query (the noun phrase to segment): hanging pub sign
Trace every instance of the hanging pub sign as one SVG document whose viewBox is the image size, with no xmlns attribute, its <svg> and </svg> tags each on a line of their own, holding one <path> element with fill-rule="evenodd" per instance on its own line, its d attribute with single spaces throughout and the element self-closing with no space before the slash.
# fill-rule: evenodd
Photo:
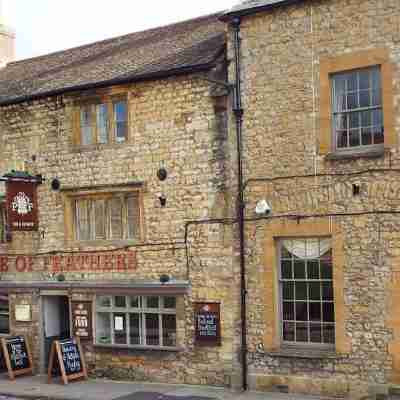
<svg viewBox="0 0 400 400">
<path fill-rule="evenodd" d="M 72 310 L 73 332 L 74 336 L 78 337 L 82 340 L 92 340 L 92 303 L 88 301 L 72 301 Z"/>
<path fill-rule="evenodd" d="M 13 173 L 5 175 L 6 181 L 6 194 L 7 214 L 8 228 L 12 231 L 34 231 L 38 230 L 37 188 L 37 186 L 40 181 L 36 178 L 24 173 Z"/>
<path fill-rule="evenodd" d="M 216 303 L 195 303 L 195 341 L 196 345 L 211 346 L 221 346 L 221 334 L 220 311 L 220 304 Z"/>
</svg>

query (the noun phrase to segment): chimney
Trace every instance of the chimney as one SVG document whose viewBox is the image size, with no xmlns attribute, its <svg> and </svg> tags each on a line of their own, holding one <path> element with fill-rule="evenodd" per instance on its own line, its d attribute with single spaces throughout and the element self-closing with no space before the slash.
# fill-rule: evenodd
<svg viewBox="0 0 400 400">
<path fill-rule="evenodd" d="M 15 57 L 15 32 L 9 27 L 5 24 L 4 17 L 4 13 L 3 0 L 0 0 L 0 68 L 5 66 L 8 62 L 14 61 Z"/>
</svg>

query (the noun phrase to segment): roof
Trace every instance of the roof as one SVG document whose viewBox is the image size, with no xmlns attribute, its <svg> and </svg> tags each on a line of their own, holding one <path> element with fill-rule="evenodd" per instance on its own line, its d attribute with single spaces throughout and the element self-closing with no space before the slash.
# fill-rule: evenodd
<svg viewBox="0 0 400 400">
<path fill-rule="evenodd" d="M 280 6 L 294 4 L 305 0 L 245 0 L 235 6 L 221 15 L 220 19 L 225 21 L 237 16 L 242 16 L 249 15 L 260 12 Z"/>
<path fill-rule="evenodd" d="M 182 22 L 98 42 L 42 56 L 10 63 L 0 71 L 0 106 L 67 92 L 149 79 L 154 79 L 179 74 L 211 69 L 225 48 L 225 25 L 218 19 L 221 13 L 217 13 Z"/>
</svg>

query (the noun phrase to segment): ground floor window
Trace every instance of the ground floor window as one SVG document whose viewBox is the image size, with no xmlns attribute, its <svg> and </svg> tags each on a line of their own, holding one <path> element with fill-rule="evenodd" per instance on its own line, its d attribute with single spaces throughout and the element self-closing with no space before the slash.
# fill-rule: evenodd
<svg viewBox="0 0 400 400">
<path fill-rule="evenodd" d="M 287 344 L 312 344 L 333 345 L 335 341 L 335 329 L 332 260 L 331 240 L 323 238 L 296 239 L 280 240 L 280 309 L 282 341 Z"/>
<path fill-rule="evenodd" d="M 9 326 L 9 300 L 8 295 L 0 295 L 0 334 L 9 334 L 10 331 Z"/>
<path fill-rule="evenodd" d="M 164 296 L 99 296 L 96 300 L 96 344 L 136 346 L 138 345 L 149 346 L 174 347 L 177 345 L 176 340 L 176 298 Z"/>
</svg>

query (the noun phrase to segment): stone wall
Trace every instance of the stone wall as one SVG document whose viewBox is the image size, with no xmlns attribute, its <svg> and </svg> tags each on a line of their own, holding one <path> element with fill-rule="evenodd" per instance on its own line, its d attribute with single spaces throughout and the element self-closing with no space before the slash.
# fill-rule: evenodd
<svg viewBox="0 0 400 400">
<path fill-rule="evenodd" d="M 179 351 L 162 351 L 98 349 L 84 342 L 90 372 L 95 375 L 123 379 L 156 380 L 162 382 L 225 385 L 230 384 L 237 344 L 237 319 L 238 305 L 237 276 L 232 263 L 232 226 L 214 225 L 191 225 L 188 231 L 188 255 L 183 243 L 185 236 L 185 223 L 189 221 L 225 217 L 230 212 L 226 197 L 227 173 L 229 158 L 226 125 L 226 106 L 224 98 L 212 96 L 212 86 L 196 75 L 135 84 L 121 88 L 111 88 L 127 93 L 130 118 L 128 143 L 86 147 L 73 145 L 73 104 L 85 93 L 68 95 L 2 107 L 0 111 L 1 148 L 0 171 L 4 174 L 12 169 L 25 170 L 32 174 L 42 174 L 46 180 L 38 189 L 39 217 L 39 231 L 34 233 L 13 233 L 13 242 L 1 245 L 1 254 L 25 254 L 29 255 L 84 251 L 115 250 L 117 246 L 104 244 L 83 245 L 66 239 L 66 230 L 64 218 L 64 189 L 118 185 L 135 182 L 142 183 L 144 237 L 139 243 L 121 243 L 137 253 L 137 269 L 125 273 L 83 272 L 64 272 L 65 279 L 72 284 L 71 297 L 93 299 L 92 295 L 72 288 L 75 281 L 144 281 L 159 282 L 160 274 L 167 274 L 178 280 L 191 280 L 188 294 L 179 299 L 178 321 Z M 222 303 L 222 346 L 214 348 L 198 347 L 194 345 L 193 301 L 214 301 Z M 11 269 L 1 276 L 2 282 L 39 281 L 53 282 L 56 276 L 35 266 L 32 272 L 18 272 Z M 28 333 L 33 342 L 36 368 L 39 364 L 38 329 L 38 311 L 34 302 L 34 318 L 32 324 L 12 324 L 12 334 Z M 166 168 L 169 177 L 163 182 L 158 181 L 157 172 L 160 167 Z M 61 191 L 52 191 L 51 184 L 53 177 L 61 181 Z M 167 205 L 161 208 L 158 197 L 161 192 L 167 197 Z M 15 298 L 14 294 L 11 298 L 11 314 Z"/>
<path fill-rule="evenodd" d="M 241 28 L 243 105 L 244 110 L 243 143 L 244 149 L 247 262 L 248 284 L 249 383 L 252 388 L 267 390 L 287 390 L 295 392 L 360 396 L 369 390 L 386 390 L 388 385 L 398 382 L 398 317 L 394 315 L 398 301 L 398 281 L 394 278 L 398 268 L 400 209 L 398 178 L 400 154 L 397 145 L 386 147 L 381 157 L 331 160 L 319 152 L 322 135 L 320 113 L 320 64 L 324 59 L 382 48 L 388 50 L 393 73 L 394 142 L 398 143 L 400 131 L 399 108 L 400 89 L 399 84 L 399 33 L 400 5 L 398 1 L 384 0 L 319 0 L 305 1 L 293 6 L 284 6 L 242 18 Z M 304 236 L 318 235 L 320 222 L 330 227 L 326 233 L 342 242 L 336 251 L 335 273 L 341 271 L 334 283 L 336 298 L 341 290 L 343 295 L 335 299 L 336 348 L 333 353 L 312 354 L 308 351 L 287 350 L 282 348 L 279 335 L 278 286 L 276 259 L 276 243 L 280 236 L 298 236 L 295 232 L 302 231 Z M 255 204 L 265 198 L 272 207 L 271 218 L 256 218 Z M 233 59 L 232 31 L 229 37 L 229 58 Z M 319 215 L 319 218 L 296 218 L 295 215 Z M 234 70 L 231 64 L 229 80 L 234 81 Z M 231 120 L 230 131 L 234 136 L 235 126 Z M 351 213 L 347 216 L 333 215 Z M 282 223 L 285 229 L 277 228 Z"/>
</svg>

